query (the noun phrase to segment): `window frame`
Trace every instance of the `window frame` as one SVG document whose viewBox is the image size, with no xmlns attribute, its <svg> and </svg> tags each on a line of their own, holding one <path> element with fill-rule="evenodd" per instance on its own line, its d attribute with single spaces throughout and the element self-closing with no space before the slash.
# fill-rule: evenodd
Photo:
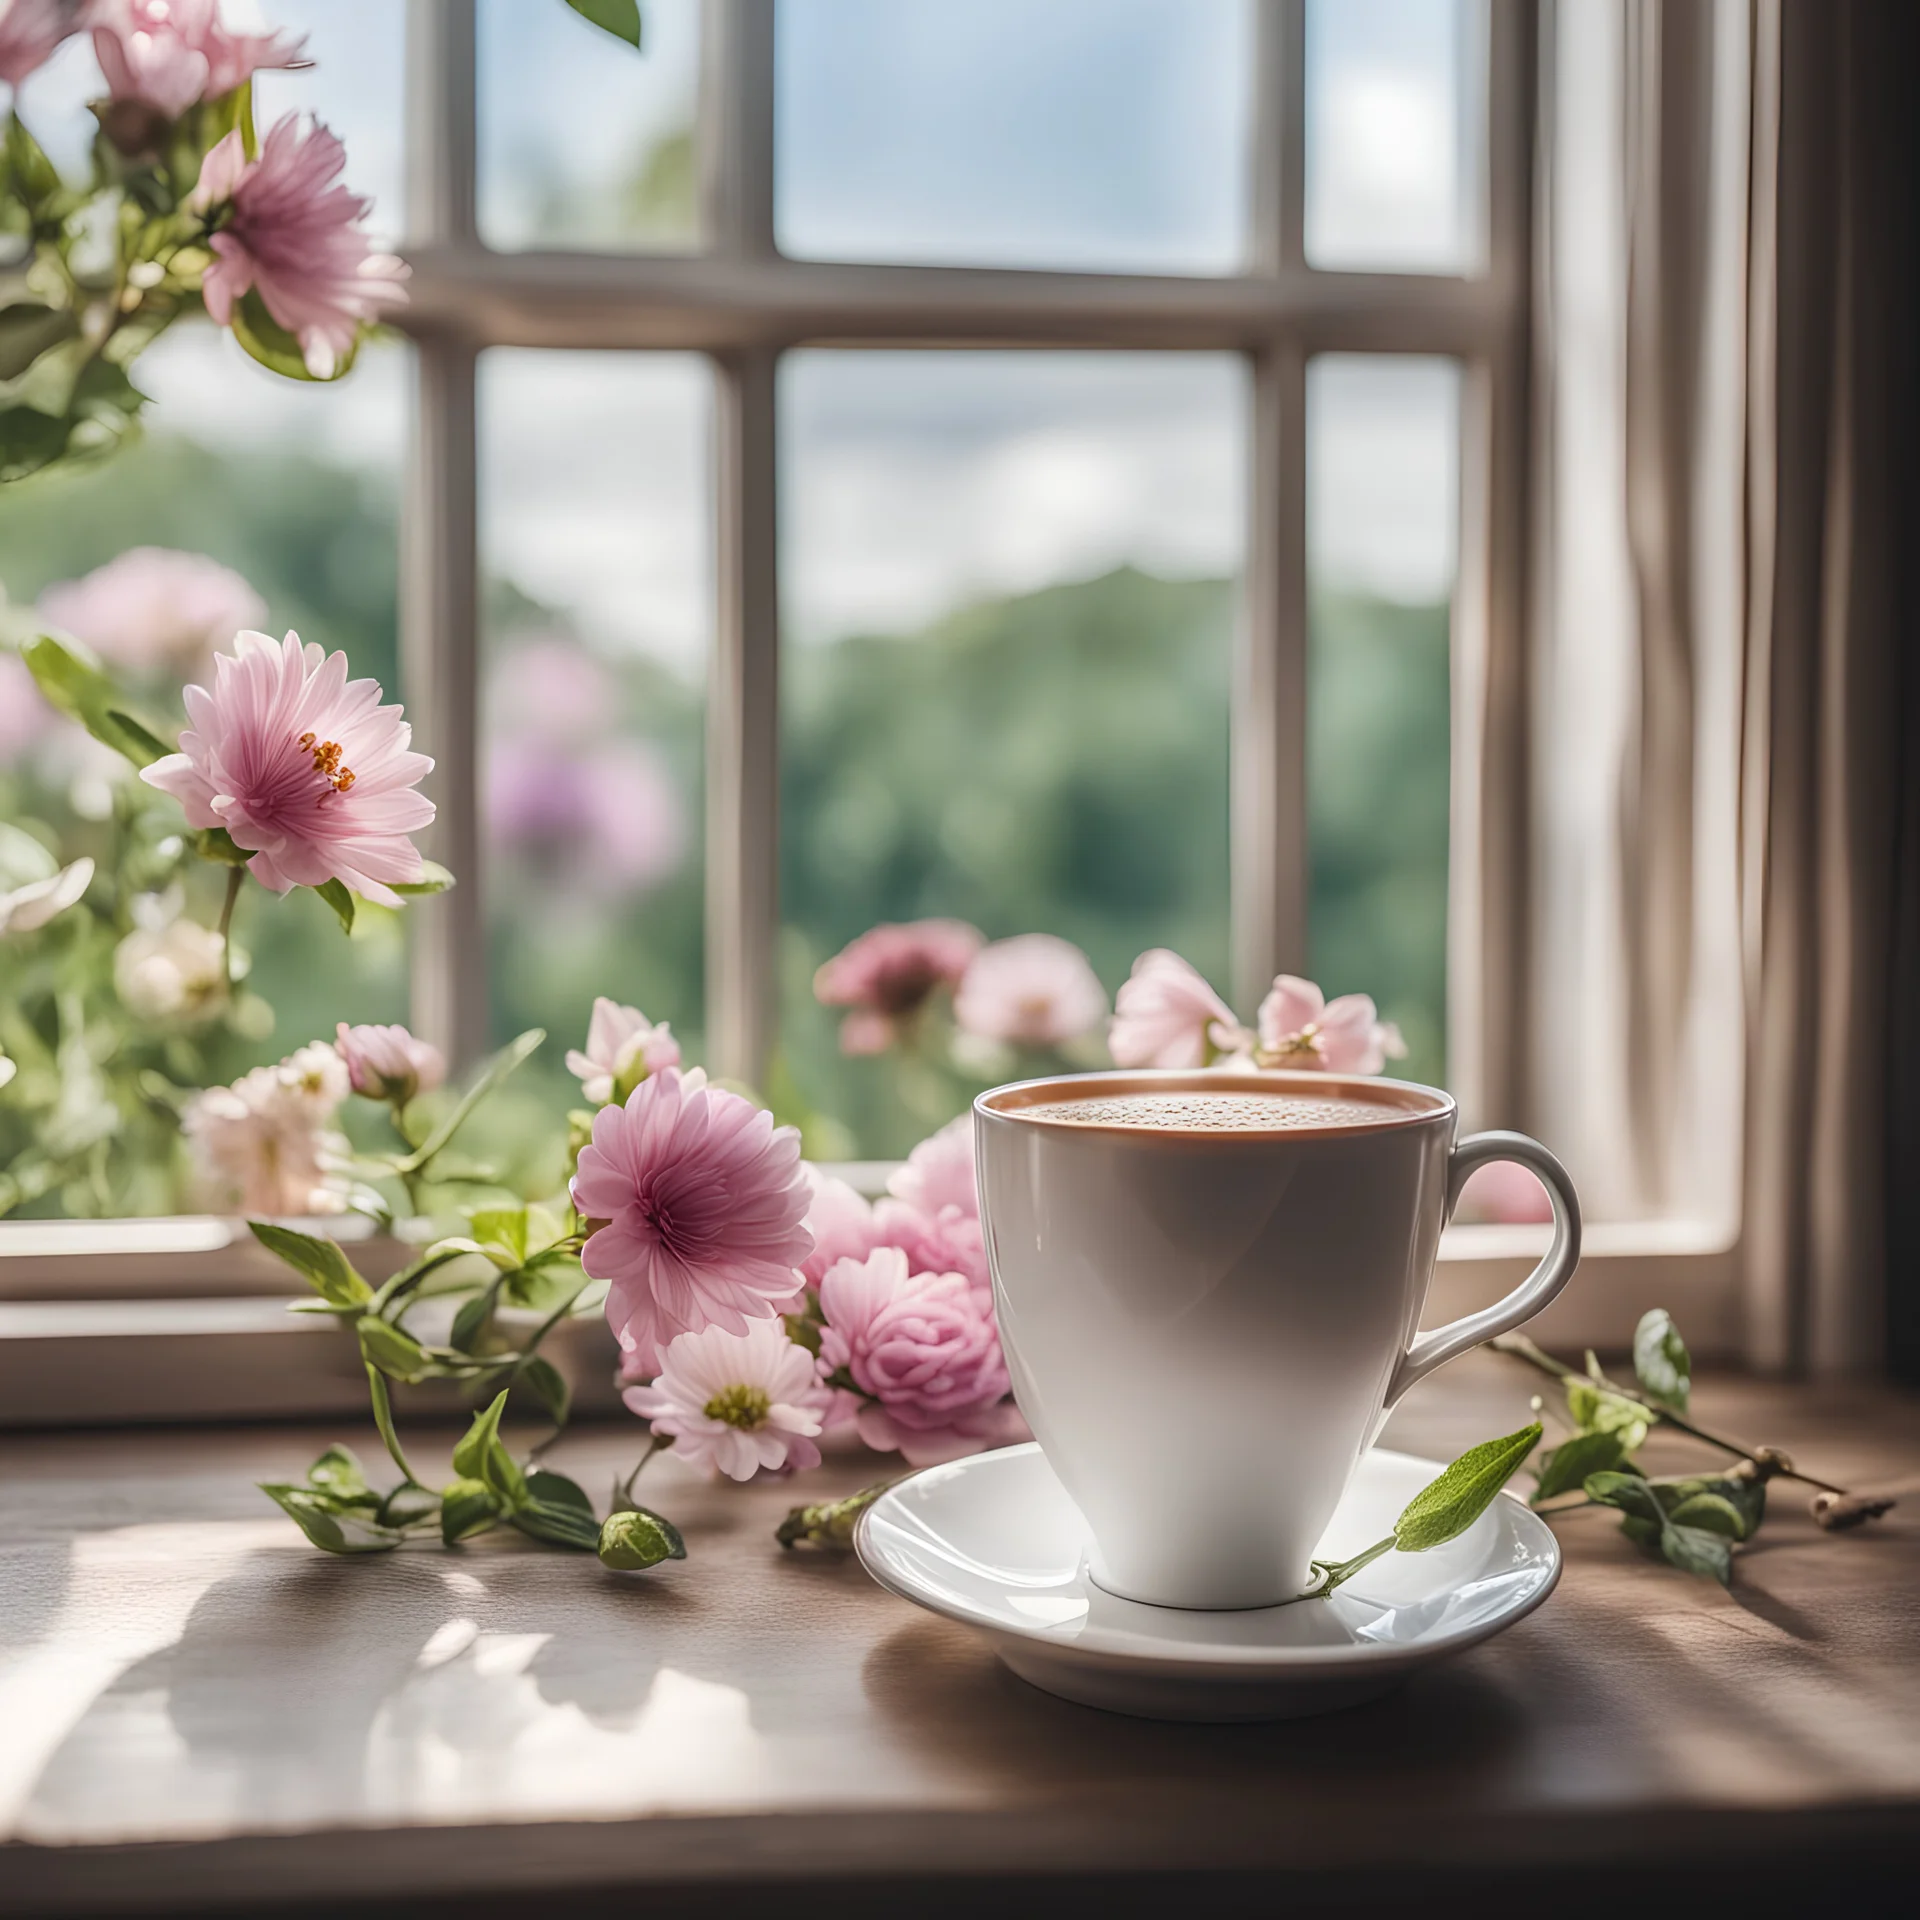
<svg viewBox="0 0 1920 1920">
<path fill-rule="evenodd" d="M 413 907 L 412 1023 L 462 1061 L 486 1050 L 488 1022 L 478 720 L 477 362 L 487 346 L 698 351 L 714 370 L 716 621 L 707 722 L 706 1022 L 713 1070 L 754 1081 L 773 1039 L 778 895 L 779 651 L 776 374 L 781 353 L 799 347 L 1235 351 L 1250 369 L 1247 536 L 1231 740 L 1232 987 L 1243 1006 L 1307 959 L 1307 362 L 1318 352 L 1448 355 L 1461 365 L 1458 563 L 1453 603 L 1448 991 L 1449 1073 L 1467 1125 L 1519 1111 L 1525 975 L 1525 507 L 1537 0 L 1485 0 L 1483 261 L 1470 275 L 1315 270 L 1304 258 L 1306 0 L 1255 0 L 1251 229 L 1245 270 L 1218 277 L 837 263 L 783 258 L 774 240 L 774 0 L 703 0 L 699 139 L 702 242 L 694 253 L 493 252 L 478 237 L 475 0 L 407 0 L 407 214 L 412 303 L 398 321 L 415 346 L 401 524 L 400 611 L 403 687 L 420 742 L 438 761 L 432 852 L 461 876 L 458 889 Z M 272 1298 L 296 1287 L 232 1222 L 192 1219 L 6 1224 L 0 1237 L 0 1426 L 343 1411 L 359 1388 Z M 1600 1224 L 1587 1232 L 1588 1285 L 1550 1308 L 1543 1338 L 1606 1347 L 1624 1343 L 1639 1305 L 1665 1299 L 1703 1352 L 1730 1351 L 1738 1335 L 1737 1248 L 1672 1222 Z M 1545 1243 L 1533 1227 L 1449 1227 L 1429 1302 L 1430 1318 L 1467 1311 L 1515 1285 Z M 375 1243 L 355 1255 L 377 1265 L 395 1250 Z M 885 1169 L 847 1170 L 871 1188 Z"/>
</svg>

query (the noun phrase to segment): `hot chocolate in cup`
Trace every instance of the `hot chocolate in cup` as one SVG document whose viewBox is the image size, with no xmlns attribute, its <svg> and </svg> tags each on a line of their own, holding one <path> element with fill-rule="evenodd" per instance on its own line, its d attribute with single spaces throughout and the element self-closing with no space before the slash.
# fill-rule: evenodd
<svg viewBox="0 0 1920 1920">
<path fill-rule="evenodd" d="M 1090 1526 L 1090 1576 L 1123 1597 L 1177 1608 L 1247 1608 L 1288 1602 L 1310 1583 L 1310 1559 L 1359 1461 L 1397 1398 L 1434 1367 L 1533 1316 L 1562 1290 L 1579 1259 L 1578 1200 L 1561 1164 L 1538 1142 L 1504 1131 L 1455 1141 L 1457 1110 L 1449 1093 L 1411 1083 L 1306 1072 L 1209 1071 L 1073 1075 L 992 1089 L 974 1103 L 982 1219 L 1001 1333 L 1017 1400 L 1056 1473 Z M 1418 1332 L 1441 1230 L 1474 1168 L 1504 1158 L 1531 1168 L 1553 1197 L 1553 1245 L 1530 1277 L 1496 1306 L 1431 1333 Z"/>
</svg>

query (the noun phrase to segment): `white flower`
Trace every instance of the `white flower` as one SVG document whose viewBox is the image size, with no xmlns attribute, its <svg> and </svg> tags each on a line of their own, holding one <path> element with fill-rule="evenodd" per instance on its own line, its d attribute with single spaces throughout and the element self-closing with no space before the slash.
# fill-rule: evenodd
<svg viewBox="0 0 1920 1920">
<path fill-rule="evenodd" d="M 678 1335 L 665 1345 L 661 1372 L 651 1385 L 627 1387 L 622 1396 L 631 1410 L 649 1419 L 655 1432 L 672 1436 L 674 1454 L 744 1482 L 760 1469 L 809 1468 L 820 1463 L 817 1436 L 832 1396 L 818 1381 L 813 1356 L 790 1340 L 776 1319 L 755 1319 L 738 1335 L 716 1325 Z"/>
<path fill-rule="evenodd" d="M 681 1051 L 666 1022 L 654 1026 L 641 1011 L 601 996 L 593 1004 L 586 1051 L 570 1050 L 566 1056 L 567 1069 L 581 1079 L 584 1098 L 597 1106 L 625 1098 L 651 1074 L 680 1064 Z"/>
<path fill-rule="evenodd" d="M 78 902 L 91 882 L 95 866 L 91 858 L 81 858 L 52 875 L 0 893 L 0 935 L 29 932 L 38 929 Z"/>
<path fill-rule="evenodd" d="M 14 1078 L 17 1071 L 16 1063 L 0 1049 L 0 1088 L 4 1088 Z"/>
<path fill-rule="evenodd" d="M 115 986 L 124 1005 L 138 1018 L 155 1021 L 204 1018 L 219 1006 L 227 993 L 225 944 L 217 932 L 182 917 L 156 924 L 139 924 L 117 946 L 113 961 Z M 135 921 L 145 920 L 140 901 L 135 901 Z"/>
<path fill-rule="evenodd" d="M 190 1099 L 181 1116 L 199 1191 L 206 1204 L 253 1214 L 278 1217 L 335 1212 L 344 1204 L 346 1188 L 334 1170 L 348 1144 L 330 1125 L 348 1091 L 347 1070 L 332 1046 L 317 1041 L 274 1066 L 256 1068 L 230 1086 L 207 1089 Z"/>
</svg>

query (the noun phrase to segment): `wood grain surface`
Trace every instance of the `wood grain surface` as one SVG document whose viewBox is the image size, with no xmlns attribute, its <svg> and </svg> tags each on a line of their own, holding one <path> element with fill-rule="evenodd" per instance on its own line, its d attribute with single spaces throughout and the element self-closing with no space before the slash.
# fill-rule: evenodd
<svg viewBox="0 0 1920 1920">
<path fill-rule="evenodd" d="M 314 1911 L 527 1912 L 531 1897 L 566 1894 L 569 1912 L 706 1912 L 745 1897 L 785 1911 L 1057 1911 L 1070 1890 L 1104 1912 L 1182 1910 L 1373 1911 L 1449 1892 L 1483 1905 L 1550 1889 L 1554 1914 L 1741 1894 L 1744 1912 L 1846 1899 L 1855 1911 L 1900 1910 L 1920 1848 L 1920 1402 L 1880 1389 L 1810 1390 L 1718 1378 L 1698 1389 L 1701 1415 L 1848 1485 L 1914 1494 L 1888 1522 L 1852 1535 L 1822 1535 L 1789 1489 L 1727 1592 L 1640 1559 L 1600 1513 L 1562 1521 L 1567 1575 L 1539 1613 L 1370 1707 L 1321 1720 L 1255 1727 L 1174 1727 L 1103 1715 L 1027 1689 L 969 1632 L 878 1591 L 850 1559 L 779 1551 L 770 1530 L 791 1502 L 873 1477 L 872 1457 L 846 1454 L 795 1485 L 712 1486 L 656 1461 L 649 1499 L 682 1523 L 689 1561 L 643 1577 L 493 1536 L 468 1548 L 341 1560 L 311 1551 L 250 1483 L 298 1475 L 327 1439 L 351 1437 L 374 1466 L 373 1435 L 271 1427 L 12 1438 L 0 1448 L 0 1912 Z M 1387 1443 L 1439 1457 L 1523 1421 L 1533 1377 L 1478 1355 L 1419 1388 L 1389 1426 Z M 593 1426 L 568 1437 L 553 1461 L 598 1493 L 636 1451 L 633 1427 Z"/>
</svg>

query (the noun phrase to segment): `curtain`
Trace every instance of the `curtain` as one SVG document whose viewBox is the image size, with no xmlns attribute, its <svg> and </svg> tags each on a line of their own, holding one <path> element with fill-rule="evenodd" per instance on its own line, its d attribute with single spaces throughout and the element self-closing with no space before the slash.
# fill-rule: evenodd
<svg viewBox="0 0 1920 1920">
<path fill-rule="evenodd" d="M 1904 0 L 1557 0 L 1544 11 L 1535 301 L 1530 1000 L 1524 1105 L 1534 1126 L 1565 1149 L 1596 1218 L 1688 1218 L 1739 1236 L 1748 1358 L 1765 1367 L 1844 1373 L 1884 1357 L 1889 1216 L 1890 1018 L 1920 980 L 1896 974 L 1900 887 L 1914 856 L 1899 834 L 1900 706 L 1911 675 L 1911 435 L 1897 425 L 1919 346 L 1891 288 L 1914 251 L 1907 105 L 1916 13 Z"/>
</svg>

